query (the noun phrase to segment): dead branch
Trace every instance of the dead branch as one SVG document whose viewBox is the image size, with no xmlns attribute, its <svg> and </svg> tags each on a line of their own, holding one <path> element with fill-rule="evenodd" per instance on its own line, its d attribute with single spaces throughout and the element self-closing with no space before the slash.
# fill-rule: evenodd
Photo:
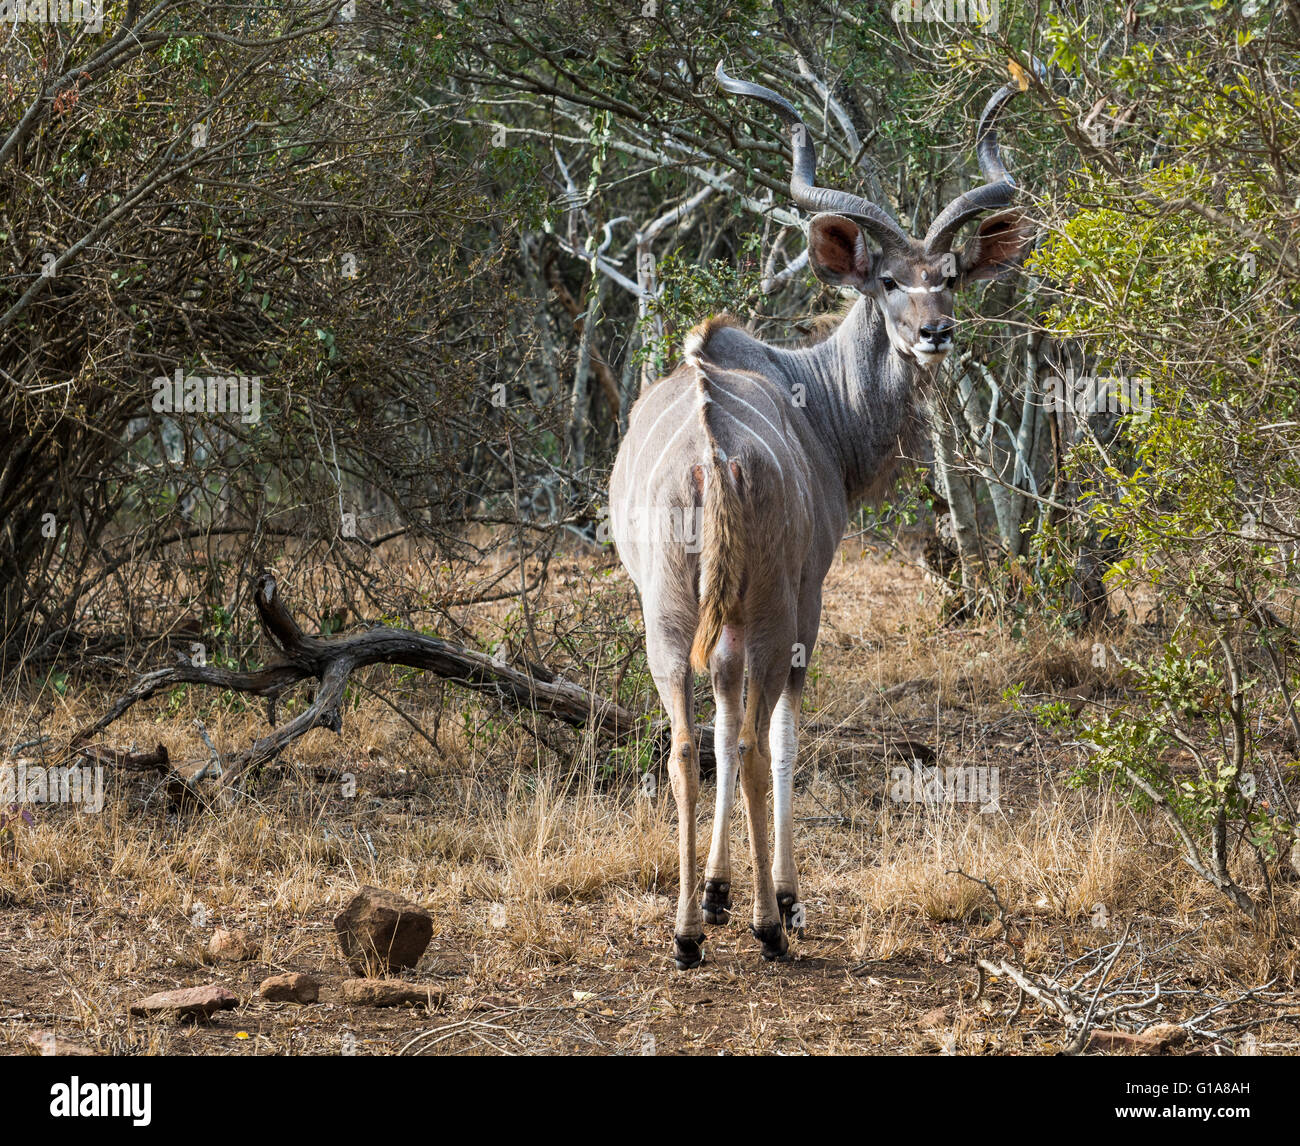
<svg viewBox="0 0 1300 1146">
<path fill-rule="evenodd" d="M 366 632 L 339 638 L 307 637 L 291 615 L 270 573 L 259 576 L 253 596 L 262 630 L 282 656 L 257 671 L 238 671 L 187 662 L 147 673 L 100 718 L 74 736 L 69 747 L 77 749 L 114 722 L 137 703 L 178 684 L 193 683 L 275 699 L 293 684 L 311 678 L 320 682 L 312 702 L 301 714 L 221 762 L 224 783 L 232 785 L 249 766 L 260 766 L 274 759 L 295 739 L 318 726 L 341 730 L 341 707 L 348 678 L 354 670 L 379 663 L 424 669 L 475 691 L 489 694 L 507 707 L 537 712 L 578 728 L 593 728 L 599 735 L 620 742 L 646 729 L 646 722 L 627 709 L 562 678 L 547 681 L 478 652 L 418 632 L 392 627 L 377 627 Z M 105 754 L 105 762 L 116 762 L 122 754 Z"/>
<path fill-rule="evenodd" d="M 160 742 L 152 752 L 136 752 L 128 750 L 114 749 L 102 746 L 87 746 L 80 749 L 79 755 L 93 763 L 134 771 L 170 771 L 171 765 L 168 749 Z"/>
<path fill-rule="evenodd" d="M 243 751 L 219 757 L 193 775 L 219 774 L 224 787 L 236 785 L 245 770 L 272 762 L 293 741 L 318 726 L 341 731 L 344 693 L 350 676 L 357 669 L 380 663 L 422 669 L 471 690 L 490 696 L 506 708 L 548 716 L 574 728 L 588 730 L 615 746 L 645 735 L 657 743 L 661 756 L 668 746 L 668 721 L 644 717 L 541 666 L 525 665 L 525 671 L 471 649 L 415 631 L 382 625 L 351 636 L 319 638 L 306 635 L 291 615 L 272 575 L 264 572 L 257 580 L 252 597 L 263 633 L 281 655 L 258 670 L 234 670 L 187 661 L 146 673 L 99 718 L 73 736 L 68 748 L 103 763 L 129 768 L 181 772 L 160 744 L 153 754 L 138 754 L 97 746 L 86 743 L 111 725 L 136 704 L 178 684 L 199 684 L 267 698 L 271 712 L 283 691 L 306 679 L 320 682 L 308 708 L 286 723 L 275 727 Z M 933 748 L 910 741 L 885 740 L 881 746 L 856 747 L 873 755 L 933 758 Z M 707 774 L 715 769 L 711 725 L 701 725 L 699 730 L 701 770 Z M 820 735 L 850 741 L 872 734 L 866 729 L 815 726 Z"/>
</svg>

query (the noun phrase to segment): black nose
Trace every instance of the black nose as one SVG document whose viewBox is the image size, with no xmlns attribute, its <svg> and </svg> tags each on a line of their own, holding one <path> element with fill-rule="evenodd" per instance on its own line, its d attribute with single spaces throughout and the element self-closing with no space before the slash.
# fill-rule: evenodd
<svg viewBox="0 0 1300 1146">
<path fill-rule="evenodd" d="M 922 338 L 929 341 L 933 344 L 938 345 L 950 338 L 955 324 L 949 320 L 944 320 L 939 322 L 928 323 L 920 327 L 919 333 Z"/>
</svg>

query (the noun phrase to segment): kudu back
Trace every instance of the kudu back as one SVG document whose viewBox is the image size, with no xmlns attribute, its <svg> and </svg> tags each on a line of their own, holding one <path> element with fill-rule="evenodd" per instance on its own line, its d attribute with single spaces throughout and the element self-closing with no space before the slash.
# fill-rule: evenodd
<svg viewBox="0 0 1300 1146">
<path fill-rule="evenodd" d="M 731 79 L 719 63 L 716 77 L 724 91 L 761 101 L 790 128 L 793 159 L 791 199 L 812 215 L 808 238 L 810 267 L 825 283 L 855 288 L 861 296 L 829 339 L 793 351 L 764 344 L 724 315 L 691 330 L 681 363 L 636 402 L 612 474 L 610 512 L 614 543 L 641 596 L 649 668 L 671 723 L 670 777 L 678 814 L 680 884 L 674 939 L 676 966 L 686 970 L 702 961 L 703 922 L 726 923 L 731 905 L 730 817 L 738 774 L 744 792 L 755 888 L 752 929 L 768 961 L 788 958 L 787 932 L 804 924 L 793 850 L 792 785 L 802 688 L 819 627 L 823 581 L 854 508 L 886 493 L 923 429 L 916 392 L 926 373 L 935 370 L 953 345 L 953 292 L 968 282 L 999 276 L 1016 263 L 1031 240 L 1029 220 L 1015 209 L 986 217 L 963 248 L 952 250 L 953 237 L 965 222 L 1012 202 L 1015 187 L 1000 157 L 995 128 L 1000 111 L 1021 86 L 1009 83 L 989 100 L 978 124 L 977 153 L 985 183 L 950 202 L 920 242 L 908 236 L 882 208 L 854 194 L 816 186 L 814 150 L 796 108 L 771 89 Z M 692 672 L 708 669 L 715 698 L 716 807 L 702 900 L 698 896 L 696 826 L 699 773 L 692 704 Z M 769 854 L 767 824 L 769 769 L 774 796 L 775 856 Z"/>
</svg>

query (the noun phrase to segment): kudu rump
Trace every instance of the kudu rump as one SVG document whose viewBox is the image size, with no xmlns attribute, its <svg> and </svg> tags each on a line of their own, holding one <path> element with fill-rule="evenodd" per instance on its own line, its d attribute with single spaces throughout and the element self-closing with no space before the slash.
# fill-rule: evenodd
<svg viewBox="0 0 1300 1146">
<path fill-rule="evenodd" d="M 719 64 L 716 77 L 723 90 L 767 104 L 791 130 L 793 161 L 790 191 L 796 205 L 813 213 L 808 232 L 809 262 L 823 283 L 855 288 L 861 296 L 829 339 L 792 351 L 760 342 L 724 315 L 691 330 L 681 364 L 638 399 L 611 480 L 610 524 L 619 555 L 639 590 L 645 623 L 648 664 L 671 724 L 670 776 L 679 819 L 680 891 L 675 924 L 675 961 L 684 970 L 702 960 L 703 922 L 725 923 L 731 906 L 730 819 L 738 771 L 744 792 L 755 886 L 752 929 L 767 960 L 788 954 L 787 930 L 803 924 L 793 846 L 792 781 L 802 689 L 820 621 L 822 585 L 853 508 L 885 493 L 923 429 L 914 391 L 952 348 L 954 291 L 970 281 L 998 277 L 1024 253 L 1032 232 L 1019 210 L 991 215 L 959 251 L 949 249 L 960 226 L 991 209 L 1008 207 L 1016 189 L 1001 159 L 994 128 L 999 113 L 1021 86 L 1012 82 L 989 99 L 978 124 L 977 153 L 985 184 L 960 195 L 935 219 L 923 241 L 912 240 L 881 208 L 854 194 L 816 186 L 814 150 L 796 108 L 766 87 L 731 79 Z M 699 775 L 692 702 L 692 672 L 708 667 L 715 699 L 716 807 L 702 902 L 697 899 L 696 809 Z M 774 789 L 775 857 L 769 854 L 767 824 L 768 767 Z"/>
</svg>

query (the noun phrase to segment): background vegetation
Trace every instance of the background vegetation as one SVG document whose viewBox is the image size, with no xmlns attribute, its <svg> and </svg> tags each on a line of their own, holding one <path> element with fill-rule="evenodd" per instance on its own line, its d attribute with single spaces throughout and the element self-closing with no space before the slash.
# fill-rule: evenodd
<svg viewBox="0 0 1300 1146">
<path fill-rule="evenodd" d="M 592 688 L 642 712 L 652 705 L 634 616 L 616 588 L 601 523 L 606 475 L 633 401 L 672 362 L 689 325 L 727 309 L 777 343 L 818 338 L 841 303 L 807 273 L 798 218 L 787 201 L 787 145 L 772 116 L 724 97 L 711 79 L 715 64 L 783 91 L 801 107 L 818 146 L 820 180 L 885 201 L 914 231 L 975 177 L 973 120 L 1010 69 L 1029 85 L 1004 118 L 1003 149 L 1042 230 L 1024 274 L 963 296 L 959 353 L 932 393 L 932 437 L 890 505 L 861 519 L 862 543 L 940 578 L 927 620 L 1040 650 L 1045 642 L 1082 650 L 1083 668 L 997 681 L 1006 698 L 1079 752 L 1071 777 L 1155 813 L 1192 869 L 1261 927 L 1277 926 L 1274 893 L 1295 838 L 1300 540 L 1298 275 L 1300 10 L 1292 0 L 1168 4 L 1001 0 L 985 6 L 791 0 L 684 3 L 596 0 L 104 5 L 104 26 L 0 24 L 0 674 L 20 716 L 9 744 L 36 742 L 58 724 L 60 698 L 194 651 L 221 665 L 256 664 L 261 654 L 247 608 L 254 573 L 274 566 L 322 635 L 385 621 L 440 635 L 519 665 L 580 673 Z M 174 373 L 258 378 L 261 418 L 154 409 L 154 379 Z M 586 577 L 595 595 L 560 606 L 545 594 Z M 1105 682 L 1085 703 L 1053 694 L 1085 677 Z M 571 762 L 575 740 L 532 744 Z M 408 679 L 375 678 L 388 696 Z"/>
</svg>

